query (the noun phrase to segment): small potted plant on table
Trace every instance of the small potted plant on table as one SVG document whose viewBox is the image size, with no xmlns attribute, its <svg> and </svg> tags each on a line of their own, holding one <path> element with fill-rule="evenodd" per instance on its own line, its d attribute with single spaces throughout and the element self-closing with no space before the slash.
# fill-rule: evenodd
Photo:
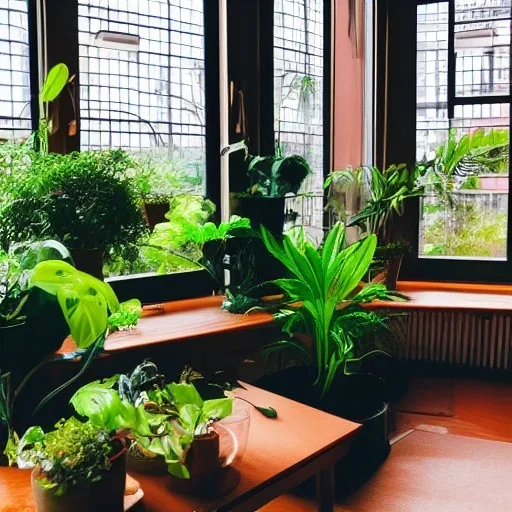
<svg viewBox="0 0 512 512">
<path fill-rule="evenodd" d="M 67 420 L 61 420 L 55 426 L 55 430 L 45 433 L 41 427 L 31 427 L 19 441 L 17 462 L 19 469 L 32 469 L 32 488 L 38 512 L 122 512 L 124 508 L 124 494 L 126 477 L 125 458 L 126 447 L 123 438 L 117 434 L 105 431 L 88 421 L 83 422 L 73 417 Z"/>
</svg>

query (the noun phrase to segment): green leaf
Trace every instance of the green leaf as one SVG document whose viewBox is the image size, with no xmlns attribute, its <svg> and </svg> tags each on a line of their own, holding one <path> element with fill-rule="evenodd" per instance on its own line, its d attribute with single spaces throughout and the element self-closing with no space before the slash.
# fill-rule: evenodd
<svg viewBox="0 0 512 512">
<path fill-rule="evenodd" d="M 193 384 L 181 383 L 169 383 L 165 389 L 169 392 L 173 399 L 176 406 L 180 408 L 185 405 L 190 404 L 196 405 L 197 407 L 202 408 L 203 406 L 203 401 L 200 395 L 197 390 Z"/>
<path fill-rule="evenodd" d="M 266 417 L 271 419 L 275 419 L 279 416 L 278 415 L 277 411 L 272 407 L 267 407 L 255 406 L 256 409 L 262 414 Z"/>
<path fill-rule="evenodd" d="M 205 401 L 202 409 L 200 419 L 200 423 L 204 423 L 208 421 L 213 419 L 218 420 L 222 419 L 232 414 L 233 399 L 229 398 L 224 398 L 222 399 L 217 399 L 209 400 Z"/>
<path fill-rule="evenodd" d="M 69 68 L 63 63 L 59 63 L 50 69 L 48 73 L 40 93 L 40 98 L 42 102 L 50 102 L 56 99 L 62 91 L 68 82 L 69 78 Z"/>
</svg>

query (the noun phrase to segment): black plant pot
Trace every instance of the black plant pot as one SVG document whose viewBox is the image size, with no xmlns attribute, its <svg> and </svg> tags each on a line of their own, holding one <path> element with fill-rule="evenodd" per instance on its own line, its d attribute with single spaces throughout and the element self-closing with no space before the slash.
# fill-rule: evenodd
<svg viewBox="0 0 512 512">
<path fill-rule="evenodd" d="M 166 202 L 152 203 L 144 203 L 144 211 L 145 215 L 150 231 L 154 231 L 156 224 L 165 222 L 168 220 L 165 216 L 169 211 L 169 203 L 167 200 Z"/>
<path fill-rule="evenodd" d="M 337 376 L 325 398 L 321 398 L 318 388 L 314 386 L 315 374 L 311 367 L 292 367 L 265 376 L 258 380 L 255 385 L 334 415 L 360 423 L 364 426 L 355 438 L 347 455 L 337 466 L 336 473 L 339 477 L 337 488 L 342 493 L 354 488 L 366 480 L 386 458 L 390 451 L 387 422 L 388 408 L 388 389 L 380 378 L 372 375 Z"/>
<path fill-rule="evenodd" d="M 284 229 L 285 213 L 285 198 L 251 197 L 240 196 L 235 199 L 232 204 L 233 213 L 250 219 L 252 228 L 259 231 L 262 225 L 276 237 L 281 237 Z"/>
</svg>

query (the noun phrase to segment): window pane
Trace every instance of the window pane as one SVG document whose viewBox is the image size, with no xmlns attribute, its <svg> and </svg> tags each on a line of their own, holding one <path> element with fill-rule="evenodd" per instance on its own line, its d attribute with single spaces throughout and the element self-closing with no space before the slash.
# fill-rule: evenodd
<svg viewBox="0 0 512 512">
<path fill-rule="evenodd" d="M 275 0 L 274 7 L 274 107 L 276 140 L 278 140 L 285 155 L 297 154 L 302 155 L 307 159 L 313 170 L 313 174 L 304 185 L 303 190 L 311 193 L 312 197 L 301 197 L 288 200 L 286 208 L 292 218 L 297 214 L 296 224 L 306 226 L 311 236 L 320 241 L 323 237 L 323 107 L 324 45 L 323 0 Z"/>
<path fill-rule="evenodd" d="M 79 29 L 81 140 L 82 149 L 121 147 L 144 157 L 150 155 L 153 161 L 164 167 L 172 163 L 171 169 L 181 168 L 187 176 L 183 188 L 202 193 L 205 169 L 205 114 L 203 0 L 79 0 Z"/>
<path fill-rule="evenodd" d="M 457 96 L 505 95 L 509 93 L 510 67 L 510 19 L 500 21 L 490 21 L 459 24 L 455 26 L 455 38 L 454 45 L 456 56 L 456 63 L 455 92 Z"/>
<path fill-rule="evenodd" d="M 498 19 L 510 16 L 511 0 L 455 0 L 455 22 L 471 22 L 486 21 L 492 19 Z"/>
<path fill-rule="evenodd" d="M 4 0 L 0 6 L 0 140 L 18 140 L 29 136 L 31 132 L 30 81 L 29 46 L 28 25 L 27 2 L 22 0 Z"/>
<path fill-rule="evenodd" d="M 427 191 L 420 210 L 419 255 L 425 257 L 488 259 L 504 260 L 507 256 L 507 231 L 510 104 L 489 104 L 455 105 L 453 119 L 448 119 L 446 82 L 447 78 L 447 61 L 435 57 L 447 49 L 446 39 L 448 28 L 447 15 L 447 2 L 418 6 L 417 107 L 417 160 L 428 169 L 425 176 Z M 484 4 L 485 0 L 474 0 L 471 5 Z M 477 82 L 466 82 L 472 87 Z"/>
</svg>

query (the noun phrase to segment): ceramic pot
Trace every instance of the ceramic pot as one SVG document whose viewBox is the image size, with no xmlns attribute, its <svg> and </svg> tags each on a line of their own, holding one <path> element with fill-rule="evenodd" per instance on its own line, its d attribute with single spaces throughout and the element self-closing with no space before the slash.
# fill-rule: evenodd
<svg viewBox="0 0 512 512">
<path fill-rule="evenodd" d="M 36 512 L 124 512 L 124 495 L 126 479 L 126 456 L 124 455 L 113 462 L 111 470 L 105 474 L 99 482 L 78 484 L 61 496 L 56 496 L 52 489 L 45 489 L 39 481 L 43 475 L 39 467 L 33 470 L 31 479 L 33 492 L 36 504 Z"/>
</svg>

